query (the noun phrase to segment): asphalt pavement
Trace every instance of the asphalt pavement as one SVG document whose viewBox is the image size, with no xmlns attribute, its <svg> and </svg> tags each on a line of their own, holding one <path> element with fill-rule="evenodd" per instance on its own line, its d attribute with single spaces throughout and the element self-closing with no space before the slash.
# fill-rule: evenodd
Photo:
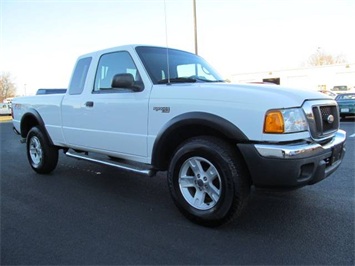
<svg viewBox="0 0 355 266">
<path fill-rule="evenodd" d="M 166 179 L 166 172 L 152 178 L 129 173 L 108 167 L 68 158 L 61 153 L 57 169 L 51 175 L 38 175 L 32 171 L 27 161 L 24 144 L 19 143 L 20 138 L 12 132 L 12 124 L 8 122 L 0 123 L 1 145 L 0 150 L 1 170 L 1 265 L 220 265 L 354 265 L 355 235 L 355 181 L 355 120 L 341 122 L 341 127 L 348 132 L 347 153 L 341 166 L 336 173 L 317 184 L 293 191 L 287 192 L 252 191 L 247 209 L 239 219 L 223 227 L 212 229 L 193 224 L 183 217 L 174 206 L 169 194 Z"/>
</svg>

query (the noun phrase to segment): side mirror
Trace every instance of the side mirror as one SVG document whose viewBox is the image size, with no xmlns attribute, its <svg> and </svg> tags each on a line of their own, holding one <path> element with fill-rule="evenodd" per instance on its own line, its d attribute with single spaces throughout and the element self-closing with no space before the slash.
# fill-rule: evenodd
<svg viewBox="0 0 355 266">
<path fill-rule="evenodd" d="M 133 75 L 129 73 L 119 73 L 121 74 L 117 74 L 113 77 L 111 85 L 111 88 L 121 88 L 130 89 L 134 91 L 135 92 L 139 92 L 143 90 L 144 86 L 142 82 L 141 83 L 135 82 Z"/>
<path fill-rule="evenodd" d="M 120 73 L 122 74 L 117 74 L 113 77 L 111 85 L 112 88 L 132 88 L 133 85 L 134 87 L 134 78 L 132 74 L 128 73 Z"/>
</svg>

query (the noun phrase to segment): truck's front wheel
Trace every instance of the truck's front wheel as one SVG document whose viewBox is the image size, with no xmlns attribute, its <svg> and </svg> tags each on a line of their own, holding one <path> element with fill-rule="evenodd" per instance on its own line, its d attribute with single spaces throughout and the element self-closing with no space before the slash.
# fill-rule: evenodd
<svg viewBox="0 0 355 266">
<path fill-rule="evenodd" d="M 207 136 L 191 139 L 182 144 L 177 150 L 170 163 L 168 174 L 168 182 L 171 194 L 176 205 L 185 216 L 196 223 L 207 226 L 219 226 L 229 221 L 241 212 L 249 194 L 250 189 L 249 178 L 241 159 L 236 151 L 229 145 L 225 142 L 217 138 Z"/>
<path fill-rule="evenodd" d="M 27 157 L 30 164 L 33 170 L 41 174 L 45 174 L 49 173 L 55 169 L 58 162 L 58 149 L 50 144 L 46 137 L 38 127 L 33 127 L 29 132 L 27 136 L 26 144 L 27 148 Z"/>
</svg>

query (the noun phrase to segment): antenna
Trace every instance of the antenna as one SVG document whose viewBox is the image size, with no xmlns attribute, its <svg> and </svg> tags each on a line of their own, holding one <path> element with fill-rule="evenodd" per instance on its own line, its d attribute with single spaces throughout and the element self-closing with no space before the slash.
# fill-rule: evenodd
<svg viewBox="0 0 355 266">
<path fill-rule="evenodd" d="M 195 54 L 198 55 L 198 48 L 197 31 L 197 24 L 196 7 L 196 0 L 193 0 L 193 7 L 194 23 L 194 33 L 195 49 Z"/>
<path fill-rule="evenodd" d="M 165 22 L 165 27 L 166 47 L 166 51 L 167 67 L 167 81 L 168 79 L 167 85 L 170 85 L 170 75 L 169 58 L 169 53 L 168 36 L 167 17 L 166 0 L 164 0 L 164 6 Z"/>
</svg>

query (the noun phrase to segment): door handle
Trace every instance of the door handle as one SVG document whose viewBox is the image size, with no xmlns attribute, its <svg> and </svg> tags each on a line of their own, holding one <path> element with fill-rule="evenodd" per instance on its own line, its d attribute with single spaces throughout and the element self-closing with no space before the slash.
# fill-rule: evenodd
<svg viewBox="0 0 355 266">
<path fill-rule="evenodd" d="M 93 107 L 94 106 L 94 102 L 92 101 L 87 101 L 85 104 L 86 107 Z"/>
</svg>

